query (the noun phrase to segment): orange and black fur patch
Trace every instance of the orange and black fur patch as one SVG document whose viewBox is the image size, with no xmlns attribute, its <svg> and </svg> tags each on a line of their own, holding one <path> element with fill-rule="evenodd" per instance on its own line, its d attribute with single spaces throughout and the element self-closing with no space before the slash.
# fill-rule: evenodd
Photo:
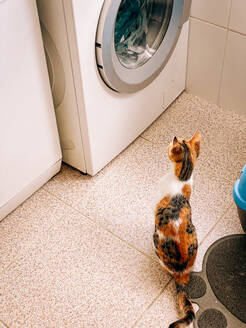
<svg viewBox="0 0 246 328">
<path fill-rule="evenodd" d="M 173 142 L 169 147 L 168 152 L 170 160 L 174 163 L 174 184 L 176 179 L 178 185 L 182 189 L 176 194 L 165 194 L 156 206 L 155 217 L 155 231 L 153 236 L 155 249 L 156 254 L 164 268 L 174 277 L 177 289 L 178 298 L 180 309 L 183 314 L 183 318 L 171 324 L 168 328 L 177 328 L 186 327 L 194 320 L 194 309 L 185 291 L 185 287 L 189 282 L 190 272 L 196 257 L 198 245 L 196 231 L 191 219 L 191 208 L 190 204 L 191 186 L 189 182 L 191 178 L 196 159 L 199 155 L 200 151 L 200 133 L 196 133 L 190 141 L 174 138 Z"/>
</svg>

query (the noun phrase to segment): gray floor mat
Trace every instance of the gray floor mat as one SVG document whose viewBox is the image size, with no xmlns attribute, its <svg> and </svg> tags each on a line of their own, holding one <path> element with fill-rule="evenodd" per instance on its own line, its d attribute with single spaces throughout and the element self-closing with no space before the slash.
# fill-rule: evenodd
<svg viewBox="0 0 246 328">
<path fill-rule="evenodd" d="M 210 246 L 205 255 L 203 261 L 203 268 L 201 272 L 196 272 L 192 273 L 190 283 L 187 290 L 189 295 L 193 302 L 198 304 L 200 308 L 196 315 L 196 319 L 194 323 L 194 328 L 246 328 L 246 235 L 232 235 L 220 239 Z"/>
</svg>

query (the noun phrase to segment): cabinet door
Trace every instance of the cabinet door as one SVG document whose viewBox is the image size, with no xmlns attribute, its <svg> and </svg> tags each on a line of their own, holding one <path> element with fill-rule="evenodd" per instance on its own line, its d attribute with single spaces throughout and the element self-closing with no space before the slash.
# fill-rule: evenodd
<svg viewBox="0 0 246 328">
<path fill-rule="evenodd" d="M 55 163 L 60 160 L 61 156 L 56 123 L 45 58 L 39 22 L 35 0 L 1 0 L 0 5 L 0 208 L 13 198 Z"/>
</svg>

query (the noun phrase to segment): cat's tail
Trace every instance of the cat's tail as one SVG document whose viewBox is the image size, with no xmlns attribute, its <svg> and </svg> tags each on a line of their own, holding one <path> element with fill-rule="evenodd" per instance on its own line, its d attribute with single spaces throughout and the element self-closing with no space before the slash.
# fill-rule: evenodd
<svg viewBox="0 0 246 328">
<path fill-rule="evenodd" d="M 187 284 L 181 284 L 176 282 L 176 285 L 178 300 L 180 310 L 183 314 L 183 318 L 182 318 L 177 321 L 170 324 L 169 328 L 184 328 L 188 326 L 192 323 L 195 317 L 195 314 L 194 309 L 185 289 L 186 285 Z"/>
</svg>

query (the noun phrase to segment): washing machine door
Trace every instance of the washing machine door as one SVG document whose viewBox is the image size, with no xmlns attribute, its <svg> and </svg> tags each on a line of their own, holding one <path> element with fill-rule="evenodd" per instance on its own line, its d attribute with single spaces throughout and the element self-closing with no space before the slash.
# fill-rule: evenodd
<svg viewBox="0 0 246 328">
<path fill-rule="evenodd" d="M 152 82 L 154 78 L 158 75 L 167 63 L 175 47 L 183 25 L 188 20 L 191 4 L 191 0 L 105 0 L 101 12 L 97 30 L 96 41 L 96 53 L 97 65 L 101 76 L 105 83 L 113 90 L 123 93 L 133 93 L 145 87 Z"/>
</svg>

